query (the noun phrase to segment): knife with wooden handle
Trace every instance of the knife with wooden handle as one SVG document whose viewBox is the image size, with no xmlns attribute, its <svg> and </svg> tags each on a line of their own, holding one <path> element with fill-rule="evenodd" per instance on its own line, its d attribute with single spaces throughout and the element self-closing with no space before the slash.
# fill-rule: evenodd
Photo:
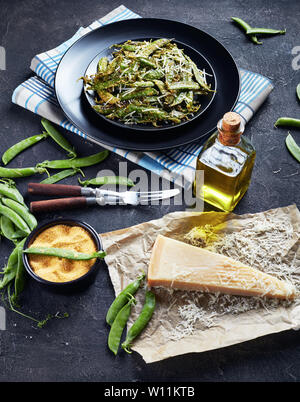
<svg viewBox="0 0 300 402">
<path fill-rule="evenodd" d="M 88 188 L 83 187 L 75 185 L 53 184 L 36 183 L 32 183 L 28 183 L 28 193 L 34 195 L 40 195 L 63 196 L 73 196 L 77 197 L 84 196 L 96 196 L 96 189 Z"/>
</svg>

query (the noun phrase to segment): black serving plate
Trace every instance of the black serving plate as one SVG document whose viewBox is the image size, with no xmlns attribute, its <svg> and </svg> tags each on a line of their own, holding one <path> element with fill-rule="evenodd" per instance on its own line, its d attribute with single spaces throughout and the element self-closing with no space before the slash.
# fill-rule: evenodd
<svg viewBox="0 0 300 402">
<path fill-rule="evenodd" d="M 119 128 L 128 130 L 128 129 L 141 132 L 150 131 L 153 133 L 159 133 L 163 131 L 169 130 L 186 125 L 200 116 L 209 108 L 214 98 L 216 92 L 211 92 L 207 95 L 199 95 L 197 99 L 201 106 L 197 113 L 196 113 L 186 121 L 184 121 L 178 124 L 166 123 L 156 127 L 151 124 L 143 124 L 127 125 L 117 120 L 112 120 L 97 112 L 92 107 L 96 105 L 95 98 L 96 94 L 95 91 L 87 90 L 84 87 L 84 93 L 94 112 L 96 113 L 103 119 Z M 212 67 L 205 58 L 205 57 L 194 49 L 180 42 L 173 40 L 172 42 L 177 44 L 178 48 L 183 49 L 185 54 L 191 58 L 200 69 L 205 71 L 208 75 L 207 78 L 207 82 L 211 87 L 212 90 L 217 91 L 217 84 L 214 72 Z M 117 48 L 109 47 L 99 53 L 91 62 L 87 68 L 84 76 L 89 76 L 94 75 L 97 71 L 97 65 L 100 58 L 107 57 L 110 61 L 113 57 L 113 53 Z M 136 38 L 133 40 L 138 41 L 145 40 L 145 38 Z M 147 40 L 154 40 L 160 38 L 147 38 Z"/>
<path fill-rule="evenodd" d="M 55 82 L 56 95 L 59 103 L 69 121 L 85 134 L 90 141 L 113 147 L 138 151 L 149 151 L 169 149 L 200 140 L 215 130 L 218 120 L 227 112 L 233 109 L 238 99 L 240 90 L 240 78 L 238 69 L 235 62 L 230 54 L 221 43 L 207 33 L 189 25 L 170 20 L 146 18 L 138 18 L 109 24 L 90 32 L 72 45 L 62 58 L 57 70 Z M 104 119 L 99 119 L 99 115 L 93 111 L 86 98 L 82 80 L 78 79 L 84 75 L 88 67 L 97 55 L 114 44 L 136 39 L 158 38 L 159 37 L 172 38 L 202 55 L 212 67 L 217 85 L 217 91 L 214 98 L 209 106 L 199 117 L 182 126 L 178 125 L 171 130 L 160 131 L 157 136 L 153 130 L 142 132 L 123 127 L 117 127 Z"/>
</svg>

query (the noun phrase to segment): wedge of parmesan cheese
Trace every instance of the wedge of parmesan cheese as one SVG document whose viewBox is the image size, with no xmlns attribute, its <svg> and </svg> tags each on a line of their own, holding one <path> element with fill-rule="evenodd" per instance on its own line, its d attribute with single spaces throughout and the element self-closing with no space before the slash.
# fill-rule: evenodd
<svg viewBox="0 0 300 402">
<path fill-rule="evenodd" d="M 293 299 L 296 295 L 296 289 L 291 283 L 279 279 L 226 256 L 219 254 L 160 235 L 158 235 L 152 251 L 148 273 L 148 286 L 153 287 L 160 286 L 170 288 L 186 290 L 192 290 L 208 292 L 218 292 L 226 294 L 249 296 L 263 296 L 284 299 Z"/>
</svg>

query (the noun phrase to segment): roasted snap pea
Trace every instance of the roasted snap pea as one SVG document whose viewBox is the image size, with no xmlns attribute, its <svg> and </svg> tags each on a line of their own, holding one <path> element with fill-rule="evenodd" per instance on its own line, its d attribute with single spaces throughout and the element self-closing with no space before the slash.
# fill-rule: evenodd
<svg viewBox="0 0 300 402">
<path fill-rule="evenodd" d="M 291 134 L 288 134 L 285 141 L 288 149 L 294 158 L 299 162 L 300 162 L 300 148 L 297 144 L 293 138 Z"/>
<path fill-rule="evenodd" d="M 299 83 L 296 88 L 296 92 L 299 102 L 300 100 L 300 83 Z"/>
<path fill-rule="evenodd" d="M 80 169 L 74 168 L 76 169 L 66 169 L 59 172 L 41 181 L 41 183 L 48 184 L 53 184 L 58 182 L 68 177 L 70 177 L 76 175 L 79 171 L 82 175 L 82 171 Z"/>
<path fill-rule="evenodd" d="M 125 177 L 119 176 L 105 176 L 101 177 L 97 177 L 95 178 L 82 181 L 79 177 L 78 182 L 83 186 L 88 186 L 93 185 L 91 186 L 114 185 L 122 185 L 130 187 L 134 186 L 134 182 L 130 179 Z"/>
<path fill-rule="evenodd" d="M 10 208 L 4 205 L 0 202 L 0 215 L 3 215 L 10 219 L 16 227 L 18 227 L 20 230 L 28 235 L 31 231 L 29 227 L 22 217 L 20 215 Z"/>
<path fill-rule="evenodd" d="M 127 297 L 129 300 L 121 309 L 118 313 L 114 321 L 111 326 L 108 338 L 108 346 L 111 351 L 112 351 L 116 356 L 118 351 L 121 339 L 122 334 L 130 315 L 132 306 L 135 302 L 135 298 L 132 295 L 128 294 Z"/>
<path fill-rule="evenodd" d="M 108 61 L 107 57 L 102 57 L 99 61 L 97 67 L 97 68 L 98 73 L 104 73 L 106 70 L 108 65 Z"/>
<path fill-rule="evenodd" d="M 46 170 L 40 167 L 36 167 L 16 168 L 8 168 L 0 167 L 0 177 L 5 178 L 18 178 L 30 176 L 38 173 L 41 174 L 45 172 Z"/>
<path fill-rule="evenodd" d="M 26 223 L 31 230 L 32 231 L 37 225 L 37 221 L 33 214 L 32 215 L 25 204 L 21 204 L 15 201 L 8 198 L 2 198 L 2 203 L 6 206 L 10 208 L 18 214 Z"/>
<path fill-rule="evenodd" d="M 106 254 L 105 252 L 101 250 L 96 252 L 90 253 L 84 253 L 66 249 L 59 248 L 41 247 L 30 247 L 26 249 L 23 252 L 27 254 L 31 254 L 47 256 L 69 259 L 74 260 L 89 260 L 97 258 L 104 258 Z"/>
<path fill-rule="evenodd" d="M 115 299 L 111 305 L 107 313 L 106 318 L 106 322 L 110 325 L 112 325 L 117 315 L 122 308 L 128 301 L 128 294 L 132 295 L 133 297 L 135 293 L 136 293 L 145 277 L 145 273 L 143 272 L 138 278 L 127 286 Z"/>
<path fill-rule="evenodd" d="M 287 117 L 280 117 L 275 123 L 275 127 L 284 126 L 300 128 L 300 119 L 293 118 Z"/>
<path fill-rule="evenodd" d="M 48 134 L 47 133 L 43 133 L 41 134 L 35 135 L 27 138 L 17 143 L 11 147 L 6 151 L 4 153 L 2 156 L 2 162 L 6 165 L 16 156 L 23 151 L 28 148 L 32 146 L 48 136 Z"/>
<path fill-rule="evenodd" d="M 44 117 L 41 121 L 41 123 L 45 129 L 48 135 L 62 148 L 66 151 L 68 152 L 68 156 L 72 158 L 76 158 L 77 155 L 74 148 L 64 136 L 46 119 Z"/>
<path fill-rule="evenodd" d="M 0 195 L 10 198 L 18 202 L 23 203 L 24 201 L 23 197 L 16 187 L 12 184 L 12 180 L 11 182 L 2 182 L 4 181 L 0 182 Z"/>
<path fill-rule="evenodd" d="M 101 162 L 105 159 L 106 159 L 110 152 L 106 150 L 86 157 L 70 159 L 60 160 L 45 161 L 37 165 L 37 168 L 48 169 L 67 169 L 71 168 L 73 169 L 95 165 Z"/>
<path fill-rule="evenodd" d="M 113 46 L 119 49 L 113 53 L 113 60 L 108 63 L 107 68 L 103 74 L 99 70 L 90 76 L 82 77 L 86 90 L 94 90 L 95 102 L 94 110 L 112 120 L 119 120 L 125 124 L 150 124 L 156 127 L 160 125 L 178 123 L 185 120 L 189 120 L 201 107 L 201 97 L 212 92 L 209 76 L 205 71 L 201 71 L 192 60 L 185 55 L 184 51 L 169 39 L 163 38 L 157 40 L 131 41 Z M 181 102 L 174 102 L 175 98 L 178 100 L 182 90 L 188 93 Z M 145 110 L 150 103 L 156 110 Z"/>
<path fill-rule="evenodd" d="M 133 341 L 143 330 L 146 326 L 150 320 L 153 314 L 155 307 L 156 302 L 154 293 L 150 291 L 146 291 L 145 301 L 141 312 L 137 319 L 133 324 L 129 330 L 126 337 L 125 341 L 122 343 L 122 347 L 126 352 L 131 353 L 130 349 Z"/>
</svg>

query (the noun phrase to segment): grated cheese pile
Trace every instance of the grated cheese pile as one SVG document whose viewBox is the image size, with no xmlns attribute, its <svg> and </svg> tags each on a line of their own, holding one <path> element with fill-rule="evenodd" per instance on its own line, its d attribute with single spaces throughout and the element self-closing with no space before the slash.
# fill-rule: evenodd
<svg viewBox="0 0 300 402">
<path fill-rule="evenodd" d="M 300 292 L 300 281 L 299 262 L 293 247 L 295 240 L 293 236 L 294 231 L 291 222 L 285 221 L 275 215 L 253 216 L 246 225 L 242 227 L 227 228 L 225 233 L 217 233 L 215 227 L 208 225 L 194 228 L 184 236 L 184 242 L 233 258 L 264 272 L 292 283 Z M 248 297 L 220 294 L 161 289 L 161 291 L 168 292 L 170 305 L 174 305 L 177 299 L 178 307 L 178 325 L 170 330 L 166 331 L 167 338 L 175 341 L 192 334 L 195 330 L 204 330 L 218 324 L 218 319 L 226 314 L 240 314 L 252 310 L 264 309 L 269 311 L 280 306 L 287 307 L 293 303 L 297 303 L 297 299 L 293 301 L 256 297 Z M 286 254 L 293 255 L 292 263 L 286 261 Z"/>
</svg>

